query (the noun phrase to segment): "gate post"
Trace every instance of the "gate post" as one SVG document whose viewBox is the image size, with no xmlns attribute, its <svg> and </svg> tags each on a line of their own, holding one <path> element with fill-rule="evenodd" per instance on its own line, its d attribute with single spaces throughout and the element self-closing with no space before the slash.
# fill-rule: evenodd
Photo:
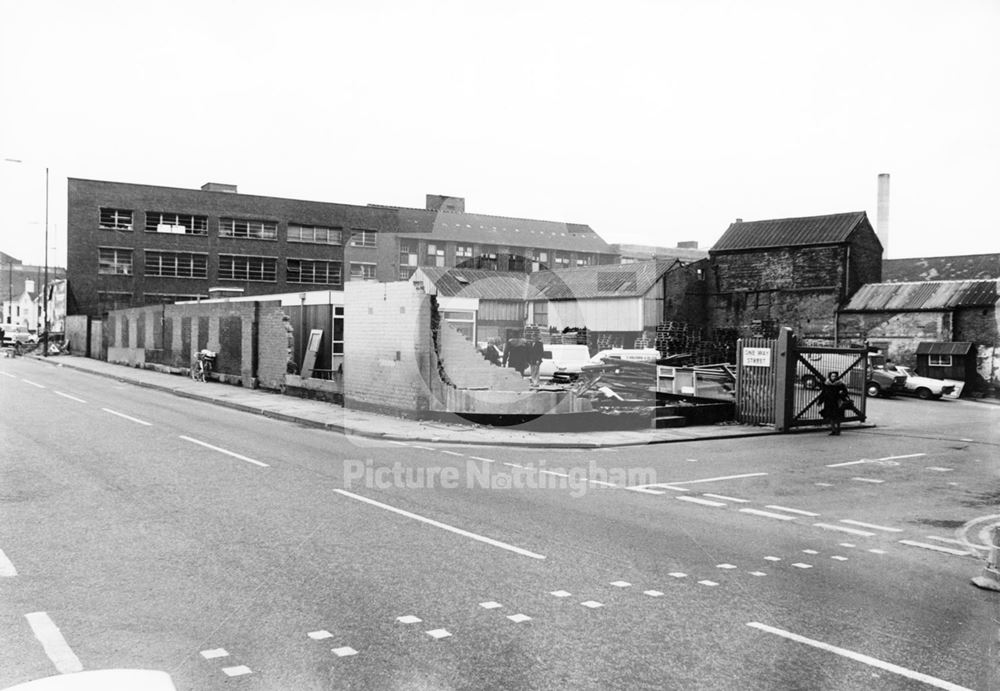
<svg viewBox="0 0 1000 691">
<path fill-rule="evenodd" d="M 777 341 L 775 363 L 775 430 L 779 432 L 788 432 L 794 415 L 793 406 L 796 363 L 795 338 L 790 328 L 784 326 L 779 333 Z"/>
</svg>

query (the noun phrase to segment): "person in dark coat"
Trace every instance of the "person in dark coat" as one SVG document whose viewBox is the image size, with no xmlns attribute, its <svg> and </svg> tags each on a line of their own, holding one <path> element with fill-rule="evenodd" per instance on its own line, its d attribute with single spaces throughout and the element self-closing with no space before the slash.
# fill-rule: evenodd
<svg viewBox="0 0 1000 691">
<path fill-rule="evenodd" d="M 504 351 L 502 363 L 504 367 L 509 367 L 513 369 L 523 376 L 525 368 L 528 366 L 527 353 L 527 342 L 522 338 L 514 338 L 507 341 Z"/>
<path fill-rule="evenodd" d="M 496 346 L 493 339 L 490 339 L 486 347 L 483 352 L 484 359 L 496 366 L 500 366 L 501 358 L 499 351 Z"/>
<path fill-rule="evenodd" d="M 839 436 L 841 432 L 841 424 L 844 418 L 844 410 L 854 410 L 863 420 L 863 415 L 854 405 L 850 398 L 847 387 L 841 379 L 839 373 L 835 371 L 830 371 L 826 381 L 822 382 L 820 396 L 821 406 L 820 415 L 831 427 L 830 435 Z"/>
<path fill-rule="evenodd" d="M 539 370 L 543 357 L 544 347 L 539 337 L 535 334 L 531 339 L 527 347 L 527 358 L 531 383 L 536 387 L 539 383 Z"/>
</svg>

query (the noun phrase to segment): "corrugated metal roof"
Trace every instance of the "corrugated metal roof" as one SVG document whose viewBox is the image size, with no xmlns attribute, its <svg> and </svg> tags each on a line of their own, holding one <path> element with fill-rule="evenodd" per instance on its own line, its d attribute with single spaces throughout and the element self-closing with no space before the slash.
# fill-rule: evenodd
<svg viewBox="0 0 1000 691">
<path fill-rule="evenodd" d="M 449 296 L 476 297 L 481 299 L 507 301 L 544 299 L 557 300 L 632 297 L 645 295 L 665 272 L 676 263 L 651 261 L 622 265 L 603 265 L 537 272 L 529 274 L 433 267 L 421 267 L 418 272 L 434 285 L 440 295 Z"/>
<path fill-rule="evenodd" d="M 512 218 L 460 212 L 441 212 L 409 208 L 389 207 L 398 211 L 401 232 L 426 233 L 433 239 L 510 247 L 539 248 L 568 251 L 614 254 L 613 249 L 595 232 L 587 225 L 529 219 Z"/>
<path fill-rule="evenodd" d="M 980 254 L 976 255 L 966 255 L 882 260 L 882 281 L 888 283 L 925 280 L 967 280 L 996 279 L 1000 278 L 1000 254 Z"/>
<path fill-rule="evenodd" d="M 947 310 L 959 307 L 992 306 L 997 303 L 997 280 L 979 280 L 977 281 L 934 281 L 895 283 L 883 283 L 865 284 L 852 297 L 843 311 L 892 311 Z"/>
<path fill-rule="evenodd" d="M 969 353 L 973 348 L 972 342 L 920 342 L 917 347 L 916 354 L 951 355 L 964 355 Z"/>
<path fill-rule="evenodd" d="M 719 240 L 711 249 L 711 253 L 729 251 L 778 247 L 834 244 L 846 242 L 849 237 L 862 222 L 868 223 L 866 211 L 819 216 L 753 221 L 732 223 Z"/>
</svg>

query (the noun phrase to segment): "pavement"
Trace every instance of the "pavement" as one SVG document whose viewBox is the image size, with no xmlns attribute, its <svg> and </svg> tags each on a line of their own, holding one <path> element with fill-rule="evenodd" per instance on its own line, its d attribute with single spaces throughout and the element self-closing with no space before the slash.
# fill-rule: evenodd
<svg viewBox="0 0 1000 691">
<path fill-rule="evenodd" d="M 776 433 L 772 427 L 752 426 L 732 423 L 660 429 L 553 432 L 523 430 L 517 427 L 494 427 L 463 422 L 448 422 L 412 419 L 345 407 L 321 401 L 307 400 L 269 391 L 211 382 L 196 382 L 188 377 L 149 369 L 141 369 L 73 355 L 49 356 L 25 356 L 56 367 L 64 367 L 179 396 L 267 417 L 351 435 L 388 440 L 542 448 L 593 448 L 630 446 L 771 435 Z"/>
</svg>

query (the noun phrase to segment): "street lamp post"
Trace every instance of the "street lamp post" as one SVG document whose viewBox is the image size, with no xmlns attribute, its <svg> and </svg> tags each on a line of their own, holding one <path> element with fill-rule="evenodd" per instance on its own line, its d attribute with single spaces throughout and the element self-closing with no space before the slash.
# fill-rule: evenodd
<svg viewBox="0 0 1000 691">
<path fill-rule="evenodd" d="M 49 204 L 49 169 L 47 165 L 46 169 L 45 186 L 45 235 L 44 268 L 43 303 L 43 325 L 44 329 L 43 338 L 43 356 L 47 357 L 49 355 L 48 340 L 49 333 L 48 284 L 48 256 Z"/>
</svg>

